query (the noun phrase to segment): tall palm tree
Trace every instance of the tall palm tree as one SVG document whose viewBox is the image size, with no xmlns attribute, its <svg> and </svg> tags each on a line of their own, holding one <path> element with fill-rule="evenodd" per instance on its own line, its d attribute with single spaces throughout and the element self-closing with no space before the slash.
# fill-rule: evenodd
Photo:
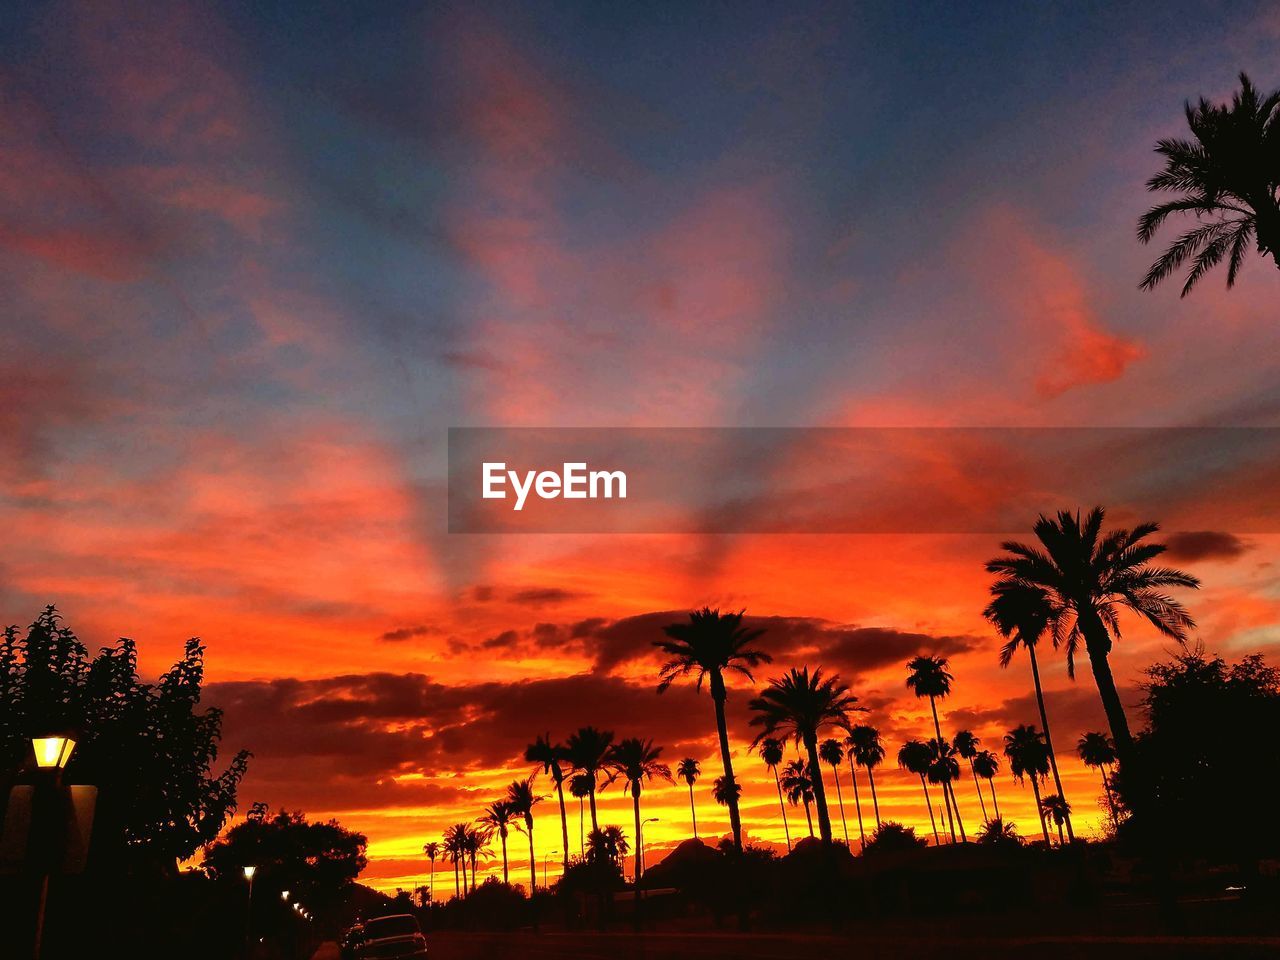
<svg viewBox="0 0 1280 960">
<path fill-rule="evenodd" d="M 819 747 L 819 755 L 821 760 L 831 766 L 833 770 L 833 777 L 836 785 L 838 802 L 846 844 L 849 845 L 849 839 L 839 779 L 839 767 L 844 758 L 844 749 L 840 740 L 833 738 L 823 740 Z"/>
<path fill-rule="evenodd" d="M 638 738 L 625 738 L 612 747 L 607 761 L 610 772 L 609 783 L 618 778 L 622 778 L 633 801 L 634 822 L 637 838 L 641 837 L 641 823 L 640 800 L 643 782 L 659 778 L 673 783 L 670 768 L 659 760 L 663 748 L 654 745 L 652 741 Z M 637 884 L 641 878 L 642 868 L 637 855 L 635 874 Z"/>
<path fill-rule="evenodd" d="M 459 867 L 461 863 L 461 895 L 466 896 L 466 855 L 468 824 L 464 823 L 457 823 L 447 828 L 443 836 L 443 845 L 454 867 L 455 889 L 455 899 L 460 896 L 459 883 Z"/>
<path fill-rule="evenodd" d="M 583 773 L 573 775 L 570 779 L 570 789 L 571 795 L 579 800 L 580 826 L 580 855 L 585 856 L 586 851 L 584 821 L 584 801 L 591 793 L 594 788 L 594 778 L 590 775 Z"/>
<path fill-rule="evenodd" d="M 818 733 L 825 726 L 847 727 L 857 699 L 836 674 L 824 679 L 820 667 L 811 673 L 807 667 L 793 670 L 781 677 L 772 679 L 767 688 L 747 705 L 754 713 L 750 725 L 762 727 L 752 746 L 778 732 L 804 746 L 810 767 L 821 838 L 828 846 L 832 841 L 832 833 L 818 755 Z"/>
<path fill-rule="evenodd" d="M 690 614 L 689 622 L 666 625 L 663 629 L 668 639 L 654 642 L 670 658 L 661 669 L 658 692 L 663 693 L 676 679 L 696 675 L 696 688 L 700 691 L 705 679 L 714 705 L 724 776 L 736 782 L 733 772 L 725 711 L 727 696 L 724 673 L 730 670 L 741 674 L 754 683 L 751 669 L 771 661 L 770 654 L 749 646 L 764 633 L 763 629 L 748 629 L 741 625 L 746 610 L 735 613 L 721 613 L 718 609 L 704 608 Z M 735 849 L 742 851 L 740 812 L 736 798 L 728 806 Z"/>
<path fill-rule="evenodd" d="M 856 761 L 854 743 L 851 735 L 847 735 L 844 741 L 851 774 L 851 781 L 855 799 L 855 810 L 857 818 L 860 841 L 860 849 L 864 849 L 866 845 L 865 827 L 860 800 L 860 793 L 856 771 Z"/>
<path fill-rule="evenodd" d="M 788 801 L 794 806 L 803 801 L 810 837 L 814 836 L 812 816 L 810 810 L 814 798 L 813 781 L 809 767 L 803 759 L 796 758 L 785 766 L 781 779 L 781 786 L 786 792 Z"/>
<path fill-rule="evenodd" d="M 553 742 L 548 733 L 537 737 L 534 743 L 527 746 L 524 756 L 526 761 L 539 764 L 543 773 L 550 774 L 555 785 L 559 806 L 562 830 L 562 865 L 567 870 L 569 858 L 569 849 L 564 791 L 564 781 L 568 773 L 565 766 L 569 761 L 566 747 L 562 744 Z"/>
<path fill-rule="evenodd" d="M 1150 192 L 1168 191 L 1180 195 L 1148 210 L 1139 220 L 1138 237 L 1143 244 L 1150 242 L 1163 222 L 1173 213 L 1195 215 L 1195 226 L 1169 246 L 1144 277 L 1141 288 L 1152 289 L 1190 259 L 1191 263 L 1182 291 L 1184 297 L 1210 269 L 1227 258 L 1227 287 L 1232 287 L 1249 248 L 1254 241 L 1260 255 L 1269 256 L 1280 267 L 1280 133 L 1280 90 L 1263 96 L 1244 73 L 1240 74 L 1241 88 L 1230 104 L 1216 105 L 1202 97 L 1197 105 L 1185 104 L 1186 119 L 1193 140 L 1161 139 L 1155 151 L 1164 157 L 1165 167 L 1146 183 Z"/>
<path fill-rule="evenodd" d="M 1002 818 L 999 810 L 994 778 L 999 769 L 999 761 L 996 755 L 988 750 L 981 750 L 973 757 L 972 764 L 975 774 L 987 780 L 991 793 L 996 820 Z"/>
<path fill-rule="evenodd" d="M 1097 506 L 1084 517 L 1062 510 L 1054 520 L 1041 515 L 1033 527 L 1040 547 L 1009 541 L 1001 546 L 1008 554 L 989 561 L 985 567 L 1011 589 L 1018 585 L 1042 590 L 1050 605 L 1049 629 L 1055 645 L 1066 644 L 1068 672 L 1074 677 L 1074 656 L 1083 641 L 1110 726 L 1120 764 L 1132 775 L 1140 805 L 1145 802 L 1146 782 L 1136 763 L 1132 737 L 1108 659 L 1114 638 L 1119 638 L 1119 611 L 1126 609 L 1143 617 L 1162 633 L 1182 642 L 1195 622 L 1180 603 L 1162 592 L 1169 587 L 1198 588 L 1199 579 L 1174 568 L 1150 566 L 1149 562 L 1167 549 L 1164 545 L 1147 541 L 1159 528 L 1157 523 L 1144 523 L 1132 529 L 1115 529 L 1103 536 L 1104 509 Z"/>
<path fill-rule="evenodd" d="M 692 824 L 694 839 L 698 839 L 696 816 L 696 807 L 693 789 L 695 783 L 700 775 L 700 762 L 694 758 L 683 758 L 677 766 L 677 776 L 688 784 L 691 810 Z"/>
<path fill-rule="evenodd" d="M 431 841 L 423 846 L 423 851 L 430 861 L 429 901 L 434 902 L 434 864 L 440 853 L 442 848 L 442 843 L 435 841 Z"/>
<path fill-rule="evenodd" d="M 523 819 L 524 829 L 528 836 L 529 848 L 531 883 L 529 895 L 532 900 L 536 893 L 536 862 L 534 848 L 534 826 L 533 807 L 545 798 L 534 794 L 532 785 L 534 778 L 531 776 L 523 780 L 514 781 L 509 785 L 506 800 L 512 814 Z"/>
<path fill-rule="evenodd" d="M 1109 769 L 1116 761 L 1116 751 L 1111 739 L 1101 732 L 1087 732 L 1079 740 L 1077 746 L 1078 755 L 1084 764 L 1100 770 L 1104 788 L 1104 792 L 1113 824 L 1118 823 L 1118 814 L 1109 776 Z"/>
<path fill-rule="evenodd" d="M 610 825 L 602 829 L 593 829 L 587 839 L 587 860 L 594 862 L 611 862 L 621 871 L 625 857 L 630 849 L 626 836 L 619 827 Z"/>
<path fill-rule="evenodd" d="M 936 701 L 950 695 L 953 678 L 948 669 L 947 658 L 918 655 L 908 662 L 907 667 L 909 672 L 906 684 L 918 698 L 928 697 L 935 726 L 936 739 L 941 744 L 947 743 L 941 731 Z M 954 813 L 954 822 L 951 827 L 952 841 L 955 842 L 955 826 L 960 826 L 960 840 L 968 842 L 950 779 L 942 781 L 948 817 Z"/>
<path fill-rule="evenodd" d="M 507 839 L 509 834 L 509 829 L 515 822 L 516 812 L 510 803 L 505 800 L 498 800 L 489 804 L 478 821 L 499 834 L 501 843 L 503 870 L 503 884 L 509 883 Z"/>
<path fill-rule="evenodd" d="M 1004 752 L 1010 763 L 1010 770 L 1015 781 L 1020 783 L 1026 778 L 1030 779 L 1037 808 L 1047 848 L 1051 844 L 1041 800 L 1040 785 L 1049 773 L 1047 750 L 1042 734 L 1032 726 L 1023 724 L 1017 727 L 1005 736 Z"/>
<path fill-rule="evenodd" d="M 571 734 L 566 743 L 566 755 L 573 768 L 585 776 L 589 788 L 587 793 L 594 830 L 599 829 L 596 802 L 596 792 L 600 773 L 605 767 L 614 736 L 613 731 L 603 731 L 591 726 L 586 726 Z"/>
<path fill-rule="evenodd" d="M 1024 647 L 1028 652 L 1037 704 L 1049 757 L 1050 767 L 1058 793 L 1065 796 L 1053 746 L 1038 666 L 1037 647 L 1053 616 L 1053 610 L 1047 591 L 1018 581 L 1002 580 L 990 586 L 992 599 L 984 611 L 986 617 L 1006 640 L 999 655 L 1000 667 L 1007 668 L 1019 646 Z M 1069 837 L 1074 842 L 1073 826 L 1068 816 L 1066 827 Z"/>
<path fill-rule="evenodd" d="M 980 806 L 984 823 L 988 819 L 985 804 L 977 774 L 973 766 L 973 761 L 981 741 L 969 730 L 961 730 L 956 733 L 952 741 L 952 745 L 958 755 L 969 763 L 976 790 L 980 801 Z"/>
<path fill-rule="evenodd" d="M 886 752 L 877 728 L 867 725 L 857 725 L 850 729 L 851 752 L 858 765 L 866 769 L 870 786 L 877 829 L 881 826 L 881 819 L 878 807 L 878 798 L 874 778 L 874 768 L 883 762 Z"/>
<path fill-rule="evenodd" d="M 1063 832 L 1063 824 L 1070 811 L 1070 805 L 1064 798 L 1055 793 L 1044 798 L 1041 802 L 1042 816 L 1051 816 L 1058 830 L 1060 846 L 1064 846 L 1066 842 Z"/>
<path fill-rule="evenodd" d="M 931 761 L 927 775 L 929 782 L 942 785 L 945 799 L 947 788 L 959 777 L 959 767 L 954 751 L 948 742 L 931 739 L 926 743 L 931 752 Z M 954 824 L 958 822 L 958 809 L 953 814 L 952 806 L 945 806 L 945 813 L 951 826 L 952 843 L 955 835 Z"/>
<path fill-rule="evenodd" d="M 470 863 L 471 875 L 471 886 L 473 893 L 477 886 L 477 859 L 483 856 L 486 860 L 492 858 L 492 854 L 489 849 L 490 835 L 487 830 L 477 829 L 469 825 L 464 825 L 465 829 L 463 844 L 466 856 Z"/>
<path fill-rule="evenodd" d="M 759 753 L 762 760 L 774 775 L 777 789 L 788 850 L 792 848 L 781 781 L 778 772 L 778 767 L 784 757 L 784 750 L 782 742 L 775 738 L 764 738 L 759 745 Z"/>
<path fill-rule="evenodd" d="M 897 760 L 900 768 L 905 769 L 919 777 L 924 794 L 935 841 L 935 846 L 940 844 L 940 840 L 926 779 L 933 761 L 933 753 L 925 742 L 917 740 L 909 740 L 901 747 L 898 753 Z"/>
</svg>

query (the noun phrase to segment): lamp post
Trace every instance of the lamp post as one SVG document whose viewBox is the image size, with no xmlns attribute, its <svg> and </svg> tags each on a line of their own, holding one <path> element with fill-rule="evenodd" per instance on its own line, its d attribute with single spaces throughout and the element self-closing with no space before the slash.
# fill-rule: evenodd
<svg viewBox="0 0 1280 960">
<path fill-rule="evenodd" d="M 544 890 L 549 889 L 547 869 L 548 858 L 552 855 L 558 854 L 560 852 L 558 849 L 553 851 L 544 852 L 543 865 L 543 870 Z"/>
<path fill-rule="evenodd" d="M 245 932 L 245 956 L 249 958 L 251 951 L 252 910 L 253 894 L 253 882 L 257 867 L 253 865 L 245 865 L 243 869 L 243 874 L 247 882 L 248 887 Z"/>
<path fill-rule="evenodd" d="M 36 840 L 45 848 L 40 850 L 39 889 L 32 957 L 38 960 L 41 955 L 44 923 L 48 897 L 49 878 L 53 863 L 51 848 L 54 842 L 54 832 L 59 826 L 55 813 L 63 771 L 76 745 L 72 738 L 60 735 L 32 738 L 32 746 L 37 768 L 42 772 L 43 782 L 39 786 L 46 795 L 43 803 L 39 803 L 40 816 L 46 819 L 47 827 Z"/>
<path fill-rule="evenodd" d="M 645 868 L 644 848 L 642 831 L 644 825 L 655 822 L 659 822 L 660 818 L 656 817 L 652 817 L 643 821 L 641 825 L 641 831 L 637 838 L 636 882 L 638 884 L 640 877 L 643 873 Z"/>
</svg>

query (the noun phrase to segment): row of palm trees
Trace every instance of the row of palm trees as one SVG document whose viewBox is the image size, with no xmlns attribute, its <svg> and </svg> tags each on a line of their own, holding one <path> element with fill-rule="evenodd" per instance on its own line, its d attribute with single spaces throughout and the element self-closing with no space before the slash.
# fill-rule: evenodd
<svg viewBox="0 0 1280 960">
<path fill-rule="evenodd" d="M 1051 736 L 1036 651 L 1044 637 L 1065 651 L 1068 674 L 1074 678 L 1075 659 L 1081 648 L 1087 653 L 1111 733 L 1088 733 L 1077 746 L 1082 761 L 1102 770 L 1104 791 L 1113 820 L 1117 815 L 1111 779 L 1114 764 L 1133 772 L 1129 782 L 1140 784 L 1131 735 L 1108 661 L 1122 610 L 1138 614 L 1166 635 L 1182 641 L 1195 622 L 1165 590 L 1173 586 L 1196 588 L 1199 580 L 1179 570 L 1150 564 L 1166 547 L 1149 539 L 1157 524 L 1103 532 L 1104 511 L 1097 507 L 1084 516 L 1067 512 L 1038 519 L 1033 529 L 1038 543 L 1004 542 L 1004 554 L 986 563 L 994 578 L 985 615 L 1005 640 L 998 660 L 1007 668 L 1020 648 L 1027 651 L 1041 728 L 1022 723 L 1004 737 L 1004 753 L 1016 782 L 1030 780 L 1047 845 L 1051 819 L 1063 844 L 1075 838 Z M 820 840 L 829 844 L 834 838 L 821 764 L 831 766 L 844 833 L 849 838 L 838 769 L 848 757 L 861 839 L 866 840 L 856 768 L 866 770 L 877 827 L 882 823 L 873 773 L 887 755 L 878 729 L 855 721 L 858 700 L 839 676 L 803 666 L 772 679 L 748 704 L 756 734 L 751 744 L 774 776 L 788 845 L 792 844 L 785 803 L 804 804 L 811 834 L 815 813 Z M 705 686 L 712 699 L 723 774 L 715 780 L 714 797 L 728 809 L 733 846 L 742 849 L 741 788 L 734 772 L 725 711 L 728 672 L 754 683 L 753 671 L 773 658 L 756 645 L 764 630 L 744 625 L 744 614 L 705 609 L 692 612 L 688 621 L 667 625 L 655 644 L 668 657 L 659 672 L 659 694 L 679 680 L 692 680 L 699 691 Z M 524 756 L 552 778 L 559 806 L 564 864 L 568 868 L 570 851 L 564 785 L 580 803 L 580 834 L 584 803 L 589 804 L 593 836 L 600 831 L 595 793 L 620 779 L 632 799 L 637 839 L 641 832 L 640 800 L 643 784 L 656 779 L 675 782 L 653 741 L 631 737 L 614 743 L 613 733 L 587 725 L 559 744 L 545 734 L 528 746 Z M 900 766 L 920 777 L 936 841 L 942 842 L 928 784 L 941 788 L 943 829 L 953 843 L 968 840 L 955 789 L 962 759 L 970 765 L 984 820 L 990 823 L 979 779 L 987 780 L 996 820 L 1000 817 L 994 782 L 1000 761 L 969 730 L 945 737 L 937 703 L 951 695 L 953 680 L 946 659 L 922 654 L 908 661 L 906 687 L 929 703 L 933 737 L 905 742 L 896 755 Z M 506 798 L 487 808 L 480 830 L 501 837 L 506 877 L 506 831 L 513 825 L 529 834 L 531 876 L 533 880 L 533 807 L 532 777 L 513 783 Z M 688 787 L 697 832 L 693 786 L 701 772 L 697 759 L 685 758 L 676 769 Z M 473 883 L 476 853 L 462 843 L 455 864 L 471 862 Z M 1131 810 L 1141 807 L 1145 795 L 1139 787 L 1125 796 Z M 782 766 L 788 740 L 801 752 L 798 759 Z M 1050 777 L 1057 792 L 1043 794 Z M 821 735 L 840 730 L 842 738 Z"/>
</svg>

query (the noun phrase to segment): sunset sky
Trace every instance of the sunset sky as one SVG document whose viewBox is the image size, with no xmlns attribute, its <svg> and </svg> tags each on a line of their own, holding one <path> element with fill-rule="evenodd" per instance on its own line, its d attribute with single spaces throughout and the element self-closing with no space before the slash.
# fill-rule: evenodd
<svg viewBox="0 0 1280 960">
<path fill-rule="evenodd" d="M 823 665 L 849 682 L 894 753 L 905 738 L 927 736 L 927 708 L 904 689 L 905 660 L 922 651 L 949 657 L 957 686 L 941 710 L 947 729 L 972 728 L 991 750 L 1014 723 L 1037 722 L 1026 659 L 998 668 L 998 642 L 980 616 L 1000 534 L 452 535 L 446 531 L 446 429 L 459 426 L 1280 426 L 1280 272 L 1255 256 L 1231 292 L 1217 273 L 1181 301 L 1175 283 L 1148 294 L 1136 287 L 1156 251 L 1134 240 L 1157 138 L 1184 133 L 1183 100 L 1228 97 L 1242 68 L 1266 91 L 1279 86 L 1280 14 L 1263 4 L 1161 4 L 1156 13 L 1103 5 L 836 4 L 786 12 L 774 5 L 438 5 L 150 4 L 54 3 L 0 13 L 0 524 L 0 621 L 25 623 L 52 601 L 91 647 L 132 635 L 149 675 L 172 663 L 191 634 L 207 640 L 207 702 L 226 709 L 225 746 L 255 753 L 239 798 L 338 819 L 370 837 L 368 882 L 388 889 L 422 880 L 421 845 L 531 771 L 518 757 L 534 735 L 591 724 L 664 744 L 664 759 L 700 758 L 699 825 L 706 836 L 728 831 L 709 789 L 718 769 L 711 700 L 684 687 L 657 697 L 654 638 L 696 605 L 748 610 L 776 661 L 758 680 L 794 665 Z M 1196 524 L 1192 508 L 1168 531 L 1172 560 L 1204 580 L 1187 601 L 1205 647 L 1226 656 L 1280 652 L 1280 537 L 1246 521 L 1277 498 L 1274 472 L 1220 490 L 1238 525 Z M 1072 683 L 1059 654 L 1044 651 L 1048 706 L 1080 834 L 1100 829 L 1099 778 L 1074 760 L 1075 739 L 1106 724 L 1087 669 Z M 782 825 L 771 778 L 747 750 L 746 683 L 734 681 L 729 704 L 748 840 L 781 843 Z M 1142 669 L 1172 646 L 1131 619 L 1112 661 L 1135 721 Z M 645 793 L 651 860 L 691 831 L 684 785 Z M 882 814 L 928 830 L 918 783 L 888 761 L 878 776 Z M 1004 772 L 997 781 L 1002 811 L 1027 835 L 1038 831 L 1029 792 Z M 552 799 L 538 807 L 538 857 L 561 846 Z M 602 817 L 630 831 L 630 801 L 616 785 L 601 794 Z M 989 500 L 1026 478 L 995 475 L 964 494 Z M 981 821 L 972 782 L 956 788 L 967 827 Z M 1177 470 L 1142 479 L 1155 492 L 1181 489 Z M 1119 519 L 1148 518 L 1140 497 L 1113 506 Z M 515 877 L 525 869 L 523 838 L 512 842 Z M 887 500 L 914 478 L 883 477 Z M 841 785 L 856 840 L 847 767 Z"/>
</svg>

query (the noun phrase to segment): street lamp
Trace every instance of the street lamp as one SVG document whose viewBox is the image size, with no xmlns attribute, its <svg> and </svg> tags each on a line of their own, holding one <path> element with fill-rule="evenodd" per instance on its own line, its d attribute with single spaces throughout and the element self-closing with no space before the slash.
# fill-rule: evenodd
<svg viewBox="0 0 1280 960">
<path fill-rule="evenodd" d="M 281 899 L 287 903 L 289 899 L 289 895 L 290 891 L 286 889 L 281 891 Z"/>
<path fill-rule="evenodd" d="M 547 877 L 547 864 L 549 856 L 560 853 L 559 849 L 546 852 L 544 852 L 543 865 L 544 890 L 549 888 Z"/>
<path fill-rule="evenodd" d="M 644 870 L 644 855 L 643 832 L 643 826 L 649 823 L 659 822 L 660 818 L 656 817 L 652 817 L 643 821 L 637 837 L 637 858 L 636 881 L 638 882 Z"/>
<path fill-rule="evenodd" d="M 52 769 L 60 772 L 66 765 L 76 745 L 75 740 L 65 736 L 49 736 L 31 739 L 37 766 L 42 769 Z"/>
<path fill-rule="evenodd" d="M 251 947 L 252 913 L 253 881 L 257 868 L 253 865 L 244 865 L 243 873 L 248 885 L 248 890 L 245 929 L 245 954 L 246 958 L 250 955 Z"/>
<path fill-rule="evenodd" d="M 48 816 L 47 835 L 42 832 L 41 839 L 45 844 L 53 844 L 54 830 L 62 828 L 55 820 L 55 805 L 59 799 L 62 773 L 75 747 L 75 741 L 69 737 L 60 735 L 32 738 L 32 746 L 37 768 L 47 772 L 48 784 L 36 788 L 41 792 L 49 794 L 40 805 L 40 816 Z M 49 875 L 53 865 L 42 861 L 33 948 L 33 957 L 38 960 L 41 954 L 44 923 L 48 897 Z"/>
</svg>

